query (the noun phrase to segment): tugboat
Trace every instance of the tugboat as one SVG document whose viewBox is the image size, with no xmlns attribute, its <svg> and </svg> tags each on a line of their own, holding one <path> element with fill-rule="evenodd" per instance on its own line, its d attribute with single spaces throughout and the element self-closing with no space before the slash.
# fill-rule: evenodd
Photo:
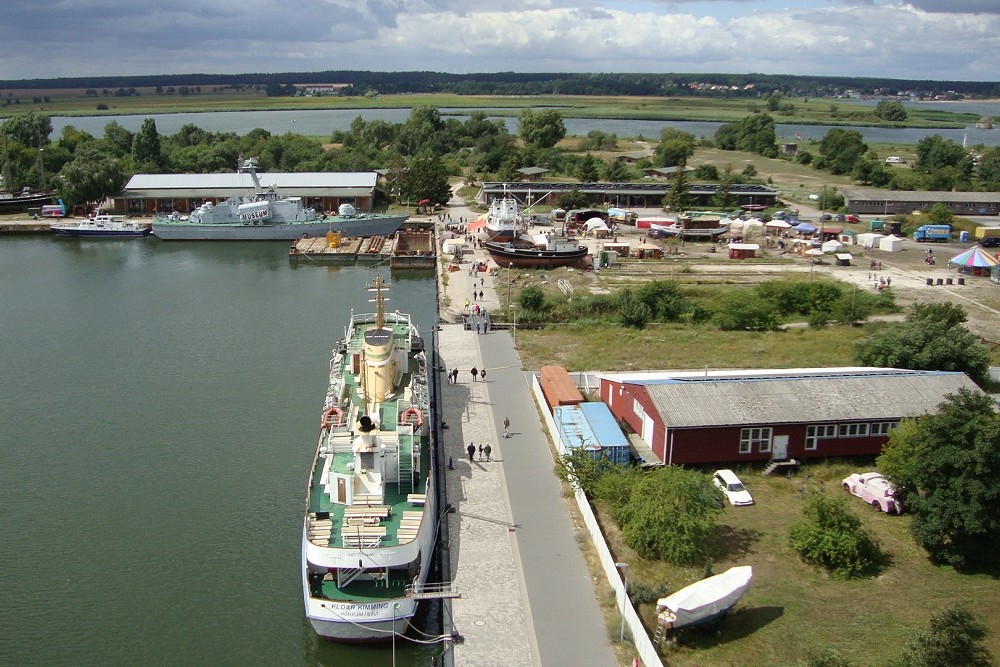
<svg viewBox="0 0 1000 667">
<path fill-rule="evenodd" d="M 53 223 L 50 227 L 55 236 L 66 237 L 89 238 L 140 238 L 149 234 L 151 230 L 149 225 L 135 220 L 130 220 L 123 216 L 117 215 L 99 214 L 91 218 L 77 222 L 71 222 Z"/>
<path fill-rule="evenodd" d="M 551 234 L 549 235 L 539 235 L 539 242 L 535 243 L 513 242 L 509 243 L 487 242 L 484 246 L 499 267 L 532 268 L 542 269 L 556 267 L 580 265 L 590 250 L 572 237 Z"/>
<path fill-rule="evenodd" d="M 378 277 L 373 285 L 375 313 L 352 314 L 343 339 L 336 344 L 330 364 L 329 387 L 321 414 L 318 443 L 310 471 L 302 530 L 301 569 L 305 613 L 316 633 L 326 639 L 345 641 L 387 641 L 407 630 L 422 598 L 451 596 L 443 586 L 426 584 L 437 530 L 430 434 L 433 416 L 428 393 L 428 366 L 422 339 L 408 314 L 385 312 L 384 286 Z"/>
</svg>

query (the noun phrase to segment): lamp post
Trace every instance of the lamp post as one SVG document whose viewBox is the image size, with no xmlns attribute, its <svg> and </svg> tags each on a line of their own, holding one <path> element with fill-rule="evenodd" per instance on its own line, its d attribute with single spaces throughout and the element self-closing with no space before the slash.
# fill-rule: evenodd
<svg viewBox="0 0 1000 667">
<path fill-rule="evenodd" d="M 511 298 L 511 273 L 513 265 L 512 262 L 509 262 L 508 269 L 507 292 L 507 307 L 508 311 L 510 310 Z"/>
<path fill-rule="evenodd" d="M 624 642 L 624 624 L 625 618 L 624 611 L 627 600 L 627 589 L 629 564 L 624 562 L 615 562 L 616 569 L 623 570 L 623 593 L 621 599 L 621 620 L 619 641 Z"/>
</svg>

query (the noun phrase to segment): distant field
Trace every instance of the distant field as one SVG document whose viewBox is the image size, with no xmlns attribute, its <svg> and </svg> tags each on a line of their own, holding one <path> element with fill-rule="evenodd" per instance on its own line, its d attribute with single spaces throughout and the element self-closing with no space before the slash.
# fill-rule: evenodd
<svg viewBox="0 0 1000 667">
<path fill-rule="evenodd" d="M 530 96 L 467 96 L 448 94 L 383 95 L 354 97 L 325 96 L 313 97 L 268 97 L 261 91 L 213 90 L 212 86 L 202 86 L 202 92 L 185 95 L 156 94 L 153 88 L 138 88 L 139 95 L 118 97 L 99 90 L 97 96 L 87 96 L 84 89 L 12 90 L 3 92 L 7 101 L 19 100 L 0 109 L 0 117 L 30 110 L 62 115 L 98 115 L 253 110 L 399 108 L 426 105 L 442 108 L 489 108 L 494 115 L 517 115 L 524 107 L 557 107 L 566 117 L 585 118 L 612 118 L 645 120 L 736 121 L 755 111 L 766 111 L 766 102 L 756 99 L 723 99 L 696 97 Z M 894 127 L 961 127 L 978 119 L 974 114 L 961 114 L 938 111 L 911 110 L 906 124 L 884 123 L 874 116 L 872 107 L 853 104 L 843 100 L 787 98 L 782 101 L 791 104 L 794 109 L 771 113 L 781 123 L 832 125 L 882 125 Z M 108 105 L 108 110 L 97 110 L 99 104 Z"/>
</svg>

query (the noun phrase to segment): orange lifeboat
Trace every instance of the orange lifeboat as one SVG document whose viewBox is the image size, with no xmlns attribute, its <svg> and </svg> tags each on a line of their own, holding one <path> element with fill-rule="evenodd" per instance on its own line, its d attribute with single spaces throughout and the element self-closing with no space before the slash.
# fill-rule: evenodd
<svg viewBox="0 0 1000 667">
<path fill-rule="evenodd" d="M 331 426 L 342 426 L 344 423 L 344 417 L 342 409 L 335 405 L 326 409 L 323 414 L 322 423 L 322 428 L 325 429 Z"/>
<path fill-rule="evenodd" d="M 422 426 L 423 421 L 422 414 L 418 408 L 412 406 L 408 408 L 400 415 L 399 424 L 404 425 L 410 423 L 410 417 L 415 417 L 415 426 L 418 428 Z"/>
</svg>

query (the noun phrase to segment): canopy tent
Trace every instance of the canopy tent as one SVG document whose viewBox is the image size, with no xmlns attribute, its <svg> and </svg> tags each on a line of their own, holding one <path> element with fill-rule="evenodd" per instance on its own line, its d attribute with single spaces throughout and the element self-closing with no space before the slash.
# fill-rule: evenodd
<svg viewBox="0 0 1000 667">
<path fill-rule="evenodd" d="M 783 220 L 772 220 L 764 224 L 765 227 L 776 229 L 788 229 L 792 227 L 791 224 Z"/>
<path fill-rule="evenodd" d="M 474 221 L 469 223 L 467 227 L 468 232 L 475 232 L 480 230 L 485 229 L 486 225 L 485 215 L 484 215 Z"/>
<path fill-rule="evenodd" d="M 862 233 L 857 235 L 856 242 L 867 249 L 877 248 L 880 241 L 885 236 L 878 233 Z"/>
<path fill-rule="evenodd" d="M 893 252 L 901 251 L 903 244 L 903 240 L 900 236 L 890 235 L 879 240 L 878 245 L 878 249 L 882 251 Z"/>
<path fill-rule="evenodd" d="M 840 241 L 834 240 L 823 242 L 822 247 L 822 251 L 825 253 L 836 253 L 840 251 L 844 246 Z"/>
<path fill-rule="evenodd" d="M 948 260 L 948 264 L 961 267 L 972 268 L 985 268 L 1000 265 L 1000 260 L 984 251 L 981 247 L 977 245 Z"/>
<path fill-rule="evenodd" d="M 813 233 L 817 231 L 817 227 L 809 223 L 801 223 L 795 227 L 796 232 L 800 234 L 809 234 Z"/>
<path fill-rule="evenodd" d="M 811 248 L 807 250 L 802 254 L 811 257 L 819 257 L 825 254 L 823 250 L 819 248 Z"/>
<path fill-rule="evenodd" d="M 584 226 L 586 231 L 591 231 L 598 230 L 609 231 L 609 227 L 604 220 L 598 217 L 594 217 L 586 221 Z"/>
</svg>

